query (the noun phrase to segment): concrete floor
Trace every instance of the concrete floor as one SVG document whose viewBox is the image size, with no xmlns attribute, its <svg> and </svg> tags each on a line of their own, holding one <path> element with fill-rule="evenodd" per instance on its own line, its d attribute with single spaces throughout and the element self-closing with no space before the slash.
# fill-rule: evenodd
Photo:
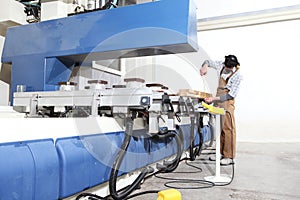
<svg viewBox="0 0 300 200">
<path fill-rule="evenodd" d="M 233 200 L 300 200 L 300 143 L 278 143 L 274 144 L 262 143 L 238 143 L 237 148 L 237 155 L 235 167 L 235 174 L 233 182 L 229 185 L 225 186 L 216 186 L 204 189 L 179 189 L 182 195 L 182 200 L 199 200 L 203 199 L 222 200 L 232 199 Z M 161 176 L 173 178 L 183 178 L 196 180 L 197 179 L 202 180 L 206 176 L 214 175 L 215 166 L 214 162 L 208 160 L 208 157 L 212 155 L 213 150 L 204 150 L 202 155 L 192 162 L 187 162 L 202 169 L 202 171 L 193 167 L 189 166 L 183 161 L 175 172 L 166 174 L 158 174 Z M 151 177 L 144 182 L 141 188 L 138 192 L 149 190 L 160 190 L 169 189 L 163 185 L 167 180 L 160 179 L 155 177 Z M 131 199 L 153 200 L 157 200 L 157 194 L 148 194 L 136 197 Z M 221 173 L 230 175 L 232 171 L 231 166 L 221 166 Z M 204 185 L 196 185 L 191 183 L 187 184 L 178 184 L 171 185 L 181 187 L 194 186 L 196 187 Z"/>
</svg>

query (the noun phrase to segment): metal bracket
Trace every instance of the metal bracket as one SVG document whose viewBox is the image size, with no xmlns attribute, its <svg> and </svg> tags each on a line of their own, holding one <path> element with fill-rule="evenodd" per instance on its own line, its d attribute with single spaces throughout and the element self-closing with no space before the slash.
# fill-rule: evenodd
<svg viewBox="0 0 300 200">
<path fill-rule="evenodd" d="M 98 116 L 98 108 L 100 104 L 100 98 L 98 94 L 99 93 L 93 93 L 93 96 L 91 106 L 91 116 Z"/>
<path fill-rule="evenodd" d="M 38 109 L 38 101 L 39 97 L 38 94 L 33 94 L 30 100 L 30 105 L 29 110 L 30 108 L 29 115 L 31 117 L 35 117 L 39 115 L 37 113 Z"/>
</svg>

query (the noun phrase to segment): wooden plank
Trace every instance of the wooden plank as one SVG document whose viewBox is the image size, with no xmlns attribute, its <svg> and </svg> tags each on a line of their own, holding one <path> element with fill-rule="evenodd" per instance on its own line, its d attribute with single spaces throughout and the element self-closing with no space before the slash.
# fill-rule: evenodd
<svg viewBox="0 0 300 200">
<path fill-rule="evenodd" d="M 187 89 L 180 89 L 177 95 L 180 96 L 184 96 L 197 98 L 201 98 L 201 99 L 205 98 L 212 97 L 212 94 L 199 91 L 195 90 Z"/>
</svg>

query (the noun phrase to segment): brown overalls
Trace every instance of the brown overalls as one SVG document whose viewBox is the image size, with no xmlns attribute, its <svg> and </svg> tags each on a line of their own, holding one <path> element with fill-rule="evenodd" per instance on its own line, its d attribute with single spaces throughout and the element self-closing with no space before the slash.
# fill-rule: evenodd
<svg viewBox="0 0 300 200">
<path fill-rule="evenodd" d="M 235 108 L 234 103 L 234 99 L 230 99 L 232 100 L 227 100 L 223 102 L 218 102 L 217 105 L 225 109 L 228 113 L 221 117 L 221 126 L 220 145 L 220 153 L 226 158 L 235 158 L 236 152 L 236 131 L 234 115 L 234 110 Z M 224 67 L 221 71 L 219 82 L 219 86 L 218 87 L 216 96 L 220 96 L 229 92 L 229 90 L 225 88 L 226 85 L 228 81 L 232 76 L 232 75 L 238 71 L 238 69 L 234 72 L 225 80 L 221 77 L 222 71 L 223 73 Z M 230 112 L 231 115 L 231 119 L 229 114 Z"/>
</svg>

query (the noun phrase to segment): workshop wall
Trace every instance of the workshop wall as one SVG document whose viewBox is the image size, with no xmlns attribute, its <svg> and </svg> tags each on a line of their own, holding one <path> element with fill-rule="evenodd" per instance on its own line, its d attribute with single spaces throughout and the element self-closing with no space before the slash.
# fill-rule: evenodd
<svg viewBox="0 0 300 200">
<path fill-rule="evenodd" d="M 290 6 L 299 4 L 299 0 L 262 0 L 264 1 L 258 0 L 225 0 L 227 1 L 221 0 L 194 0 L 197 5 L 197 14 L 198 18 L 206 18 L 220 16 L 229 15 L 248 12 L 256 11 L 275 8 L 282 7 Z"/>
<path fill-rule="evenodd" d="M 300 97 L 298 90 L 299 68 L 299 55 L 298 51 L 300 43 L 300 19 L 280 22 L 240 27 L 199 32 L 199 45 L 204 49 L 211 59 L 224 59 L 224 55 L 231 54 L 235 54 L 238 58 L 241 64 L 241 68 L 244 78 L 240 92 L 237 97 L 236 110 L 236 118 L 238 133 L 238 141 L 281 142 L 291 142 L 300 141 L 300 133 L 299 119 L 300 107 L 297 101 Z M 296 4 L 296 1 L 266 1 L 251 5 L 242 6 L 242 1 L 224 1 L 210 1 L 198 0 L 199 13 L 206 17 L 211 13 L 216 17 L 217 13 L 224 14 L 229 14 L 230 8 L 233 13 L 245 11 L 247 7 L 251 8 L 260 10 L 268 7 L 287 6 Z M 207 11 L 212 11 L 216 2 L 220 3 L 220 7 L 216 8 L 216 12 L 212 13 Z M 255 7 L 261 4 L 262 8 Z M 270 3 L 268 6 L 266 2 Z"/>
<path fill-rule="evenodd" d="M 2 77 L 2 73 L 4 69 L 4 67 L 2 63 L 0 61 L 0 106 L 5 106 L 9 105 L 9 84 L 7 83 L 3 80 L 5 77 Z M 2 36 L 0 36 L 0 55 L 2 55 L 2 51 L 4 43 L 4 37 Z"/>
</svg>

